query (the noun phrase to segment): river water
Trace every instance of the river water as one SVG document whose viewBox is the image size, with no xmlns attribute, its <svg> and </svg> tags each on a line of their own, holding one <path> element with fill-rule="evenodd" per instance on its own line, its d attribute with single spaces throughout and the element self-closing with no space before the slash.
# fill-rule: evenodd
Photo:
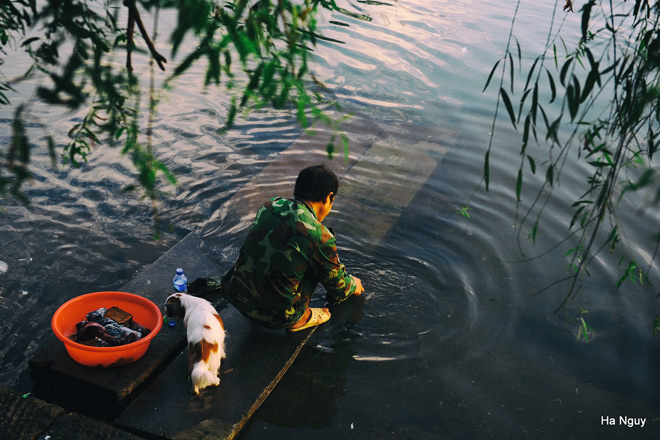
<svg viewBox="0 0 660 440">
<path fill-rule="evenodd" d="M 322 41 L 315 51 L 314 70 L 345 109 L 391 127 L 406 127 L 411 133 L 431 127 L 455 134 L 447 151 L 387 235 L 375 242 L 351 230 L 374 219 L 342 216 L 340 187 L 337 212 L 325 221 L 337 231 L 342 260 L 364 283 L 366 294 L 336 309 L 332 322 L 320 329 L 242 434 L 242 439 L 365 438 L 463 439 L 468 438 L 656 438 L 660 414 L 660 343 L 651 328 L 660 308 L 657 285 L 628 283 L 615 290 L 617 255 L 604 255 L 595 260 L 579 294 L 558 313 L 553 313 L 568 291 L 568 283 L 552 284 L 567 276 L 568 250 L 576 243 L 569 237 L 570 205 L 584 190 L 583 166 L 570 159 L 544 213 L 535 245 L 526 239 L 530 225 L 517 223 L 531 203 L 544 176 L 527 176 L 522 204 L 515 203 L 515 187 L 520 139 L 501 109 L 491 156 L 491 184 L 488 192 L 480 184 L 494 112 L 497 86 L 481 92 L 491 68 L 504 51 L 516 2 L 403 0 L 382 2 L 340 1 L 344 12 L 325 13 L 321 22 L 324 35 L 340 42 Z M 160 206 L 160 216 L 170 227 L 155 241 L 150 207 L 134 195 L 120 191 L 134 179 L 129 161 L 107 148 L 79 170 L 52 169 L 46 156 L 35 158 L 35 177 L 25 190 L 33 203 L 26 207 L 1 199 L 0 260 L 7 264 L 7 272 L 0 275 L 1 384 L 28 392 L 32 388 L 27 362 L 50 332 L 49 318 L 60 303 L 83 292 L 117 289 L 193 229 L 204 232 L 210 240 L 239 241 L 245 231 L 214 224 L 215 215 L 227 200 L 302 134 L 291 115 L 265 110 L 254 113 L 226 135 L 217 134 L 228 100 L 213 89 L 198 88 L 199 71 L 193 71 L 158 109 L 154 134 L 158 156 L 178 175 L 179 183 Z M 527 66 L 544 46 L 554 10 L 556 26 L 563 18 L 563 2 L 523 1 L 517 15 L 516 32 Z M 636 258 L 653 268 L 651 235 L 657 231 L 657 211 L 635 209 L 636 199 L 624 199 L 621 211 Z M 81 116 L 34 106 L 36 134 L 43 126 L 62 135 Z M 580 15 L 568 14 L 562 35 L 569 43 L 579 33 Z M 10 112 L 0 112 L 0 142 L 9 142 Z M 645 420 L 645 427 L 625 427 L 620 416 Z M 579 332 L 582 317 L 593 329 L 586 341 Z M 469 201 L 470 219 L 458 214 L 456 209 Z M 373 186 L 387 184 L 389 175 L 374 175 Z M 545 147 L 533 146 L 540 159 Z M 18 92 L 29 94 L 29 83 Z"/>
</svg>

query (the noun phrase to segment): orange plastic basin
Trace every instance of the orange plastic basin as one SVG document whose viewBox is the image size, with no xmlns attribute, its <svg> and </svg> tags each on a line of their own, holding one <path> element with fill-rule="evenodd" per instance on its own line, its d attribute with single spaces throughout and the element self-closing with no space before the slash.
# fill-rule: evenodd
<svg viewBox="0 0 660 440">
<path fill-rule="evenodd" d="M 146 352 L 152 340 L 162 328 L 163 318 L 159 307 L 151 301 L 143 297 L 130 293 L 109 291 L 90 293 L 71 299 L 59 307 L 54 314 L 51 321 L 52 328 L 57 338 L 64 343 L 66 349 L 71 358 L 81 364 L 92 367 L 116 367 L 129 364 L 141 358 Z M 135 342 L 125 345 L 110 347 L 97 347 L 80 344 L 71 340 L 70 336 L 76 333 L 76 323 L 85 320 L 87 313 L 102 307 L 109 309 L 114 306 L 118 307 L 132 315 L 134 321 L 151 330 L 147 336 Z"/>
</svg>

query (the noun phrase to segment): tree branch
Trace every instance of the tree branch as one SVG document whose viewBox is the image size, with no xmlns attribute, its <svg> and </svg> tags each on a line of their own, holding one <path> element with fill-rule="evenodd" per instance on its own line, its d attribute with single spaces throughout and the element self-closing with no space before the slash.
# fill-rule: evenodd
<svg viewBox="0 0 660 440">
<path fill-rule="evenodd" d="M 129 7 L 129 12 L 127 30 L 127 54 L 126 67 L 129 72 L 133 72 L 132 63 L 132 53 L 134 42 L 134 31 L 135 23 L 134 16 Z"/>
<path fill-rule="evenodd" d="M 123 4 L 128 8 L 129 12 L 128 35 L 128 42 L 129 47 L 127 55 L 127 67 L 129 71 L 132 71 L 131 60 L 131 50 L 130 46 L 133 39 L 133 29 L 136 22 L 142 35 L 154 59 L 162 71 L 165 71 L 164 63 L 167 62 L 166 58 L 157 51 L 145 28 L 134 0 L 124 0 Z"/>
</svg>

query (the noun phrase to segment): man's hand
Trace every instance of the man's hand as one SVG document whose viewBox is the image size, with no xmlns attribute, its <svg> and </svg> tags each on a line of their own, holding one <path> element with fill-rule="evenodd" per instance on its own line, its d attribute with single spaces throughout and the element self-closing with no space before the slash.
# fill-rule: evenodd
<svg viewBox="0 0 660 440">
<path fill-rule="evenodd" d="M 361 280 L 360 279 L 356 277 L 351 275 L 356 285 L 356 288 L 353 294 L 357 296 L 361 295 L 364 291 Z"/>
</svg>

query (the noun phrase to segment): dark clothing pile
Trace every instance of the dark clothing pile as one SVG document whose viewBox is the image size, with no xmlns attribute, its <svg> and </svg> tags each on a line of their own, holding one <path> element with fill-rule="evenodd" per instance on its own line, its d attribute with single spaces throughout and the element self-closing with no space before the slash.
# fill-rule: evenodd
<svg viewBox="0 0 660 440">
<path fill-rule="evenodd" d="M 133 320 L 131 315 L 118 308 L 114 307 L 109 310 L 102 308 L 90 312 L 86 315 L 86 319 L 76 324 L 77 332 L 70 338 L 75 342 L 89 346 L 108 347 L 123 345 L 134 342 L 144 337 L 150 333 L 150 330 L 140 325 Z"/>
</svg>

